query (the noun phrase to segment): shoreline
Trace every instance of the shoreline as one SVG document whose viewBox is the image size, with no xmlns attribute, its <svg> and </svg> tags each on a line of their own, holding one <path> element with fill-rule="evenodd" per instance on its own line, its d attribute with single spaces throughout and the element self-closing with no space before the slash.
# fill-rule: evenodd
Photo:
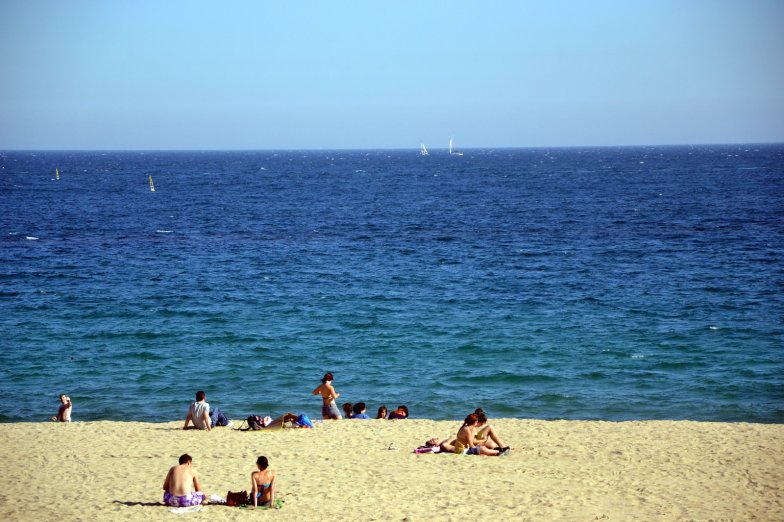
<svg viewBox="0 0 784 522">
<path fill-rule="evenodd" d="M 334 517 L 356 520 L 449 520 L 466 516 L 524 520 L 578 519 L 743 519 L 780 520 L 784 518 L 784 425 L 687 421 L 592 421 L 489 419 L 500 435 L 514 449 L 507 458 L 412 453 L 431 436 L 444 437 L 456 434 L 460 421 L 410 419 L 398 421 L 369 420 L 329 421 L 310 429 L 240 432 L 221 427 L 209 432 L 182 429 L 182 421 L 161 422 L 109 421 L 0 423 L 0 454 L 6 470 L 1 479 L 0 518 L 7 520 L 55 519 L 156 520 L 173 516 L 161 503 L 163 478 L 181 453 L 191 454 L 205 491 L 225 498 L 227 491 L 248 490 L 256 456 L 265 454 L 278 474 L 278 497 L 286 500 L 280 515 L 302 519 Z M 247 510 L 212 504 L 189 517 L 230 520 L 259 516 Z"/>
</svg>

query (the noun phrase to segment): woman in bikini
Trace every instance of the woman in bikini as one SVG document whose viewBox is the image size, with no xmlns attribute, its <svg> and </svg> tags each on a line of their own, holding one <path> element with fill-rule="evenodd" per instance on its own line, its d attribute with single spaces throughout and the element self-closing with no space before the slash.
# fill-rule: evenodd
<svg viewBox="0 0 784 522">
<path fill-rule="evenodd" d="M 502 447 L 491 449 L 478 443 L 474 436 L 474 431 L 479 423 L 478 416 L 474 413 L 467 416 L 463 424 L 459 430 L 454 445 L 454 454 L 478 455 L 493 456 L 505 455 L 509 453 L 509 447 Z"/>
<path fill-rule="evenodd" d="M 268 469 L 269 462 L 266 456 L 259 456 L 256 463 L 258 470 L 252 473 L 252 486 L 251 495 L 254 507 L 263 506 L 274 506 L 274 491 L 275 471 Z"/>
<path fill-rule="evenodd" d="M 343 419 L 335 402 L 335 400 L 341 395 L 337 393 L 332 385 L 333 377 L 332 373 L 326 373 L 322 379 L 322 384 L 317 387 L 312 393 L 312 395 L 316 395 L 320 394 L 322 398 L 322 415 L 325 420 L 329 419 L 338 420 Z"/>
<path fill-rule="evenodd" d="M 478 430 L 474 435 L 477 444 L 492 449 L 504 448 L 506 446 L 497 435 L 493 427 L 487 423 L 488 419 L 482 408 L 477 408 L 474 413 L 477 415 L 478 424 L 477 425 Z"/>
</svg>

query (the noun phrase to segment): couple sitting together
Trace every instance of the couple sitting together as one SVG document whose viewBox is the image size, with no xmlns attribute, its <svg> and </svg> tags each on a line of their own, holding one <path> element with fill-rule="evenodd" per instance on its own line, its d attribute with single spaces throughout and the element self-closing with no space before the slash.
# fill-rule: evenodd
<svg viewBox="0 0 784 522">
<path fill-rule="evenodd" d="M 165 505 L 173 507 L 189 507 L 207 503 L 206 493 L 202 491 L 197 472 L 193 469 L 192 456 L 185 454 L 179 457 L 179 465 L 170 468 L 163 485 L 163 501 Z M 264 456 L 259 456 L 256 462 L 257 470 L 251 474 L 252 486 L 249 502 L 255 507 L 273 506 L 275 491 L 275 471 L 270 469 L 268 458 Z"/>
<path fill-rule="evenodd" d="M 417 449 L 432 452 L 449 452 L 457 454 L 493 456 L 501 456 L 508 455 L 511 449 L 503 443 L 496 433 L 493 427 L 487 424 L 487 417 L 482 408 L 477 408 L 475 412 L 467 416 L 454 438 L 441 440 L 435 437 L 428 440 L 424 446 Z"/>
</svg>

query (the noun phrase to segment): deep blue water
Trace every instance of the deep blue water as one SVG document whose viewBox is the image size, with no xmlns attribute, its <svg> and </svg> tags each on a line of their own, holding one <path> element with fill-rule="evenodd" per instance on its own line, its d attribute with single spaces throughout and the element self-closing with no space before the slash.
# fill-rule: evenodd
<svg viewBox="0 0 784 522">
<path fill-rule="evenodd" d="M 59 392 L 74 398 L 74 420 L 113 419 L 182 420 L 197 388 L 233 418 L 295 410 L 320 418 L 320 400 L 309 395 L 325 371 L 333 371 L 340 401 L 409 406 L 413 416 L 456 420 L 480 405 L 493 417 L 593 419 L 685 419 L 784 423 L 784 145 L 627 148 L 467 150 L 461 158 L 437 150 L 422 158 L 414 151 L 191 152 L 7 152 L 0 154 L 0 388 L 2 421 L 44 420 L 56 411 Z"/>
</svg>

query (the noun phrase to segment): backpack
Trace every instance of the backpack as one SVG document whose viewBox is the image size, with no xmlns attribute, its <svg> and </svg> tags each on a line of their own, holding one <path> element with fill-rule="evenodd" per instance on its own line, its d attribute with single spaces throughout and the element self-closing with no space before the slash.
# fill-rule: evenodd
<svg viewBox="0 0 784 522">
<path fill-rule="evenodd" d="M 260 430 L 264 428 L 263 420 L 260 416 L 256 415 L 252 415 L 246 418 L 246 422 L 248 426 L 247 428 L 241 428 L 242 431 L 254 430 Z"/>
<path fill-rule="evenodd" d="M 304 414 L 300 414 L 296 421 L 295 421 L 300 427 L 307 428 L 312 428 L 314 427 L 311 421 L 308 417 L 308 416 Z"/>
</svg>

